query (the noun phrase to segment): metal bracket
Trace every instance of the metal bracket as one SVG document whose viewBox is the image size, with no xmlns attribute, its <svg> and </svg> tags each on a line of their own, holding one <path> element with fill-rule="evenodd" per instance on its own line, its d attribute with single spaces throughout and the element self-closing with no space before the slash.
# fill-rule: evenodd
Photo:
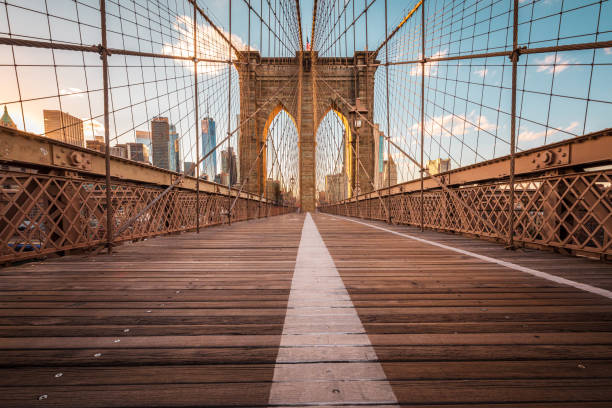
<svg viewBox="0 0 612 408">
<path fill-rule="evenodd" d="M 551 149 L 535 153 L 533 156 L 532 162 L 535 166 L 536 169 L 540 169 L 557 166 L 569 164 L 570 160 L 570 150 L 568 145 L 564 145 L 566 146 L 561 146 Z"/>
<path fill-rule="evenodd" d="M 84 152 L 68 149 L 70 148 L 59 147 L 53 146 L 53 164 L 57 166 L 77 168 L 83 170 L 90 170 L 92 166 L 92 156 L 89 154 Z"/>
</svg>

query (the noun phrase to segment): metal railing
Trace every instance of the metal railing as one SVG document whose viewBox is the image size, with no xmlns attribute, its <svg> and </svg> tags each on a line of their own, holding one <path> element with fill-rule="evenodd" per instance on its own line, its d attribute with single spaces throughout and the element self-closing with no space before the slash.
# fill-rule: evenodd
<svg viewBox="0 0 612 408">
<path fill-rule="evenodd" d="M 128 160 L 112 157 L 110 192 L 107 188 L 104 154 L 18 131 L 8 129 L 0 133 L 0 145 L 6 147 L 0 156 L 2 167 L 0 174 L 0 262 L 14 262 L 73 250 L 100 247 L 108 244 L 107 209 L 112 208 L 111 226 L 113 233 L 112 244 L 197 229 L 198 224 L 202 227 L 284 214 L 294 211 L 293 207 L 280 205 L 258 196 L 204 181 L 197 183 L 194 177 L 184 177 L 181 183 L 161 197 L 160 193 L 179 178 L 179 174 Z M 234 205 L 228 217 L 229 203 L 236 201 Z M 40 157 L 34 157 L 33 152 L 40 152 Z"/>
</svg>

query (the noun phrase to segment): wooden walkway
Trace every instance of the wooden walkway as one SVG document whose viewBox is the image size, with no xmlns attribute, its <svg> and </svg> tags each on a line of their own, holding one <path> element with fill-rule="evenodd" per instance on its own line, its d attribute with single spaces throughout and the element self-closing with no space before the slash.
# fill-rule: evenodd
<svg viewBox="0 0 612 408">
<path fill-rule="evenodd" d="M 312 217 L 324 246 L 302 238 L 305 215 L 294 214 L 205 229 L 199 235 L 192 233 L 154 239 L 118 248 L 115 254 L 92 257 L 72 256 L 7 268 L 0 271 L 0 407 L 277 406 L 330 406 L 481 407 L 580 408 L 612 406 L 612 299 L 350 221 L 321 214 Z M 375 225 L 498 258 L 600 288 L 612 287 L 612 267 L 608 264 L 533 251 L 510 252 L 481 241 L 380 223 Z M 309 258 L 318 272 L 312 280 L 307 272 Z M 320 263 L 320 257 L 327 253 L 334 262 Z"/>
</svg>

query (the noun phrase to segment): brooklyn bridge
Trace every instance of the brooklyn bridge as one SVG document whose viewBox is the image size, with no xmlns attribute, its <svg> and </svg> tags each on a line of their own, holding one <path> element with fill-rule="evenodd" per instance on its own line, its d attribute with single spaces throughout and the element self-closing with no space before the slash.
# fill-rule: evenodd
<svg viewBox="0 0 612 408">
<path fill-rule="evenodd" d="M 581 408 L 612 407 L 612 2 L 603 0 L 0 0 L 0 407 L 357 407 L 468 407 Z"/>
</svg>

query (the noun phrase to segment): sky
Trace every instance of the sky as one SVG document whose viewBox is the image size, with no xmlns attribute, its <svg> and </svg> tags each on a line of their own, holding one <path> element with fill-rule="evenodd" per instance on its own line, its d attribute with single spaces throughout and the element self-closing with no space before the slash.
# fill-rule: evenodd
<svg viewBox="0 0 612 408">
<path fill-rule="evenodd" d="M 511 65 L 505 56 L 468 60 L 428 63 L 425 69 L 425 159 L 450 158 L 454 168 L 508 154 Z M 612 104 L 612 49 L 605 49 L 529 55 L 520 57 L 518 73 L 518 148 L 525 149 L 610 127 Z M 6 105 L 19 128 L 43 134 L 42 109 L 61 109 L 84 120 L 86 137 L 103 134 L 101 60 L 95 53 L 0 46 L 0 76 L 4 81 L 0 93 L 0 105 Z M 150 119 L 157 115 L 168 116 L 180 132 L 183 161 L 195 161 L 195 127 L 193 66 L 191 62 L 113 55 L 110 60 L 111 106 L 111 138 L 118 142 L 134 141 L 134 130 L 147 130 Z M 427 0 L 425 12 L 426 57 L 441 57 L 510 49 L 510 0 Z M 191 56 L 193 31 L 192 13 L 187 0 L 107 0 L 109 47 L 184 56 Z M 521 0 L 519 11 L 519 44 L 534 47 L 612 40 L 612 5 L 610 1 L 581 0 Z M 100 42 L 98 0 L 1 0 L 0 5 L 0 35 L 92 45 Z M 385 66 L 376 70 L 374 120 L 401 147 L 416 157 L 420 147 L 420 64 L 405 64 L 389 67 L 389 123 L 387 127 Z M 231 0 L 232 43 L 245 50 L 248 44 L 266 56 L 294 56 L 295 26 L 285 15 L 293 0 L 249 0 L 254 12 L 248 13 L 248 0 Z M 376 48 L 385 37 L 385 0 L 338 0 L 319 3 L 331 5 L 331 17 L 347 7 L 335 27 L 319 16 L 320 33 L 316 47 L 325 56 L 352 56 L 355 49 Z M 236 128 L 240 108 L 238 74 L 226 64 L 199 63 L 199 116 L 212 116 L 217 123 L 217 141 Z M 388 44 L 390 61 L 420 60 L 420 10 L 411 17 Z M 199 40 L 198 51 L 201 58 L 227 59 L 230 49 L 200 16 L 197 22 Z M 230 0 L 197 0 L 199 4 L 227 36 L 229 32 Z M 416 0 L 388 0 L 388 31 L 392 30 L 415 5 Z M 311 31 L 313 0 L 300 1 L 304 44 Z M 414 178 L 416 169 L 396 150 L 392 153 L 399 165 L 400 181 Z M 367 31 L 363 15 L 352 28 L 353 7 L 357 16 L 369 5 Z M 323 151 L 327 168 L 334 168 L 337 152 Z M 287 141 L 283 157 L 294 157 L 295 146 Z M 341 129 L 319 134 L 319 138 L 339 138 Z M 285 163 L 285 172 L 296 172 L 292 163 Z M 262 15 L 272 30 L 264 26 L 257 15 Z M 291 126 L 291 121 L 278 119 L 282 126 Z M 384 60 L 387 49 L 383 48 L 378 58 Z"/>
</svg>

